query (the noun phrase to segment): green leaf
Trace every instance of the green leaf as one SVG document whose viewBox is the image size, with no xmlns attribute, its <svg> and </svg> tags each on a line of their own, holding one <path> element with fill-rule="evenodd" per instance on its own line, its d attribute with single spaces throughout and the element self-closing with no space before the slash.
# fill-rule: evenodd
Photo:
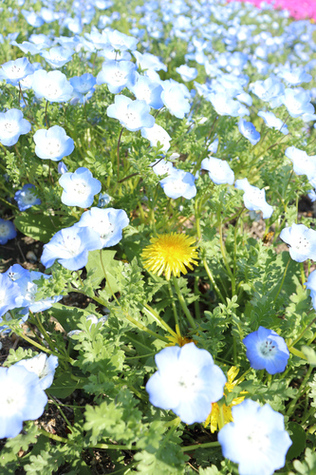
<svg viewBox="0 0 316 475">
<path fill-rule="evenodd" d="M 101 264 L 100 250 L 96 250 L 89 253 L 88 264 L 87 262 L 86 268 L 88 275 L 86 284 L 91 285 L 95 288 L 99 287 L 102 281 L 106 278 L 106 292 L 111 294 L 109 287 L 110 286 L 113 293 L 120 291 L 119 279 L 118 275 L 122 272 L 123 264 L 119 261 L 114 260 L 115 255 L 117 251 L 107 250 L 101 250 L 102 258 L 102 262 Z M 103 274 L 105 269 L 106 274 L 107 275 Z M 103 271 L 102 263 L 103 263 L 104 269 Z"/>
<path fill-rule="evenodd" d="M 304 430 L 301 425 L 298 424 L 294 422 L 290 422 L 288 426 L 289 430 L 292 432 L 291 438 L 292 442 L 293 442 L 288 451 L 286 457 L 288 461 L 292 460 L 300 455 L 304 450 L 306 446 L 306 435 Z"/>
<path fill-rule="evenodd" d="M 307 362 L 312 366 L 316 366 L 316 351 L 311 348 L 307 346 L 304 346 L 300 349 L 302 349 L 302 351 L 306 357 L 307 358 Z"/>
<path fill-rule="evenodd" d="M 307 475 L 315 475 L 316 471 L 316 453 L 309 448 L 307 448 L 305 452 L 305 460 L 302 462 L 296 459 L 293 463 L 294 469 L 297 471 L 296 474 Z M 294 475 L 293 471 L 288 475 Z"/>
<path fill-rule="evenodd" d="M 59 377 L 55 379 L 52 386 L 48 390 L 49 394 L 58 398 L 63 399 L 67 397 L 72 394 L 74 390 L 82 388 L 84 384 L 84 380 L 80 381 L 76 381 L 70 377 L 73 375 L 69 372 L 63 372 Z"/>
<path fill-rule="evenodd" d="M 76 221 L 74 217 L 65 217 L 62 219 L 58 216 L 45 216 L 45 215 L 26 213 L 28 214 L 21 215 L 15 218 L 14 223 L 18 230 L 27 236 L 31 237 L 44 243 L 47 243 L 55 233 L 64 228 L 72 225 Z"/>
</svg>

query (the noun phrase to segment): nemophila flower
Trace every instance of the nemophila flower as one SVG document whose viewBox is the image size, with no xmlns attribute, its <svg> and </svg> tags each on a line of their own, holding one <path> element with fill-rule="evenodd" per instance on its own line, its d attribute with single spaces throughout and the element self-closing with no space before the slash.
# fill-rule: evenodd
<svg viewBox="0 0 316 475">
<path fill-rule="evenodd" d="M 160 145 L 158 144 L 162 145 L 162 149 L 165 153 L 169 150 L 170 146 L 170 142 L 171 138 L 167 132 L 164 128 L 157 124 L 154 124 L 153 127 L 148 128 L 144 126 L 141 130 L 141 135 L 145 138 L 150 141 L 150 145 L 153 147 Z"/>
<path fill-rule="evenodd" d="M 121 125 L 127 129 L 131 131 L 137 131 L 144 127 L 150 128 L 154 125 L 155 121 L 154 117 L 150 113 L 150 108 L 148 104 L 144 101 L 137 100 L 133 101 L 129 98 L 123 95 L 115 95 L 115 103 L 111 105 L 107 108 L 107 113 L 108 117 L 114 118 L 120 121 Z"/>
<path fill-rule="evenodd" d="M 240 119 L 238 124 L 238 128 L 240 132 L 245 138 L 249 140 L 252 145 L 256 145 L 260 140 L 260 134 L 252 123 L 247 121 L 243 119 Z"/>
<path fill-rule="evenodd" d="M 155 360 L 158 370 L 149 380 L 146 385 L 146 390 L 149 395 L 149 401 L 155 406 L 165 410 L 172 410 L 184 423 L 191 424 L 197 422 L 204 422 L 211 409 L 212 403 L 217 401 L 222 397 L 224 385 L 226 381 L 226 377 L 220 368 L 214 364 L 213 359 L 209 352 L 203 349 L 198 349 L 192 341 L 182 347 L 167 347 L 162 350 L 155 356 Z"/>
<path fill-rule="evenodd" d="M 244 204 L 247 209 L 251 211 L 262 211 L 263 215 L 263 219 L 270 218 L 273 212 L 273 207 L 266 202 L 265 195 L 265 190 L 254 186 L 249 184 L 247 178 L 236 180 L 235 185 L 236 189 L 242 189 L 244 192 L 243 198 Z"/>
<path fill-rule="evenodd" d="M 167 162 L 166 160 L 162 159 L 160 159 L 155 162 L 151 163 L 152 168 L 155 174 L 158 176 L 164 175 L 168 174 L 169 175 L 173 173 L 175 169 L 172 163 L 173 162 Z"/>
<path fill-rule="evenodd" d="M 271 111 L 259 111 L 258 114 L 259 117 L 263 118 L 263 119 L 265 123 L 269 128 L 273 128 L 279 131 L 285 135 L 289 133 L 287 125 L 280 119 L 275 116 Z"/>
<path fill-rule="evenodd" d="M 260 326 L 258 330 L 247 335 L 243 340 L 243 342 L 247 349 L 246 355 L 249 360 L 251 367 L 257 370 L 266 369 L 269 374 L 274 374 L 282 372 L 285 370 L 289 356 L 289 351 L 284 339 L 274 331 Z"/>
<path fill-rule="evenodd" d="M 1 387 L 0 398 L 0 438 L 15 437 L 19 434 L 23 426 L 23 421 L 30 420 L 35 420 L 39 418 L 44 411 L 45 406 L 47 402 L 47 397 L 40 385 L 38 376 L 32 372 L 21 366 L 13 365 L 9 368 L 0 367 L 0 383 Z"/>
<path fill-rule="evenodd" d="M 280 238 L 289 245 L 289 251 L 291 258 L 297 262 L 302 262 L 307 259 L 311 259 L 316 261 L 316 231 L 308 228 L 302 224 L 297 224 L 293 223 L 291 227 L 287 227 L 282 230 L 280 234 Z"/>
<path fill-rule="evenodd" d="M 163 90 L 163 88 L 160 83 L 157 82 L 146 76 L 138 76 L 137 83 L 136 81 L 135 85 L 129 88 L 133 93 L 138 100 L 144 100 L 147 104 L 155 109 L 159 109 L 163 107 L 163 103 L 161 98 L 161 94 Z"/>
<path fill-rule="evenodd" d="M 311 156 L 307 155 L 306 151 L 301 150 L 293 146 L 289 146 L 285 151 L 285 155 L 291 160 L 293 164 L 293 168 L 294 172 L 298 175 L 306 175 L 309 180 L 312 180 L 316 175 L 316 156 Z"/>
<path fill-rule="evenodd" d="M 74 148 L 74 143 L 73 139 L 68 136 L 65 131 L 61 126 L 55 125 L 46 130 L 47 129 L 40 129 L 36 131 L 33 137 L 35 144 L 35 153 L 39 158 L 44 159 L 50 159 L 54 161 L 59 161 L 64 157 L 69 155 L 73 152 Z"/>
<path fill-rule="evenodd" d="M 249 112 L 239 101 L 232 99 L 224 93 L 209 93 L 207 98 L 212 104 L 216 112 L 220 115 L 226 115 L 236 117 L 245 115 L 249 115 Z"/>
<path fill-rule="evenodd" d="M 98 204 L 97 205 L 99 208 L 103 208 L 107 206 L 110 202 L 113 199 L 106 193 L 100 193 L 98 200 Z"/>
<path fill-rule="evenodd" d="M 312 304 L 315 310 L 316 308 L 316 270 L 315 270 L 311 272 L 305 284 L 306 288 L 310 290 L 310 296 L 312 300 Z"/>
<path fill-rule="evenodd" d="M 164 64 L 162 62 L 158 57 L 150 53 L 143 53 L 143 54 L 137 51 L 134 51 L 133 54 L 135 56 L 137 63 L 143 71 L 146 70 L 160 71 L 159 70 L 167 71 L 167 66 Z"/>
<path fill-rule="evenodd" d="M 67 172 L 68 170 L 67 166 L 63 163 L 65 162 L 60 161 L 58 164 L 58 173 L 63 174 Z"/>
<path fill-rule="evenodd" d="M 310 101 L 310 95 L 309 91 L 306 91 L 300 88 L 295 89 L 285 89 L 283 96 L 281 98 L 282 102 L 286 107 L 288 112 L 291 116 L 295 118 L 303 116 L 305 114 L 314 114 L 314 107 Z"/>
<path fill-rule="evenodd" d="M 183 197 L 187 199 L 191 199 L 195 196 L 197 191 L 195 185 L 195 177 L 190 173 L 182 170 L 174 169 L 173 173 L 159 182 L 165 193 L 169 198 L 176 199 L 180 197 Z"/>
<path fill-rule="evenodd" d="M 222 448 L 223 456 L 238 464 L 239 475 L 272 475 L 274 471 L 284 466 L 287 452 L 292 443 L 289 434 L 285 431 L 283 415 L 275 411 L 267 403 L 262 407 L 256 402 L 248 399 L 232 408 L 232 413 L 234 422 L 227 424 L 221 429 L 218 435 L 218 439 Z"/>
<path fill-rule="evenodd" d="M 0 245 L 4 245 L 9 241 L 7 240 L 14 239 L 17 235 L 17 233 L 14 224 L 10 221 L 0 218 Z"/>
<path fill-rule="evenodd" d="M 302 67 L 289 68 L 282 65 L 277 75 L 289 84 L 295 86 L 305 82 L 309 82 L 312 80 L 312 76 L 305 71 Z"/>
<path fill-rule="evenodd" d="M 37 15 L 36 12 L 32 11 L 29 11 L 22 9 L 21 12 L 29 25 L 37 28 L 38 27 L 42 26 L 44 23 L 44 21 L 41 16 Z"/>
<path fill-rule="evenodd" d="M 79 167 L 74 173 L 66 172 L 59 179 L 59 183 L 64 190 L 61 197 L 62 203 L 71 206 L 77 206 L 83 208 L 87 208 L 92 205 L 95 195 L 101 191 L 101 182 L 93 177 L 92 173 L 86 167 Z"/>
<path fill-rule="evenodd" d="M 160 276 L 163 272 L 167 280 L 170 280 L 171 276 L 179 277 L 181 273 L 186 274 L 187 272 L 187 267 L 191 270 L 193 270 L 193 265 L 197 264 L 196 258 L 198 258 L 197 249 L 193 244 L 195 243 L 195 239 L 182 234 L 172 233 L 168 234 L 163 234 L 157 237 L 151 238 L 151 244 L 145 247 L 141 255 L 145 268 L 151 272 Z"/>
<path fill-rule="evenodd" d="M 54 47 L 47 51 L 45 51 L 41 52 L 41 55 L 52 68 L 60 68 L 70 61 L 72 56 L 74 52 L 68 48 L 63 47 L 61 46 L 57 46 L 59 47 Z"/>
<path fill-rule="evenodd" d="M 22 189 L 16 192 L 14 196 L 15 200 L 17 201 L 18 207 L 20 211 L 24 211 L 30 208 L 35 205 L 39 205 L 41 204 L 41 200 L 35 195 L 37 194 L 33 192 L 37 190 L 36 189 L 35 186 L 31 184 L 25 184 Z"/>
<path fill-rule="evenodd" d="M 96 78 L 90 73 L 85 73 L 84 75 L 72 77 L 69 81 L 73 88 L 73 96 L 71 100 L 71 104 L 78 102 L 83 104 L 92 97 L 93 93 L 95 89 L 96 82 Z"/>
<path fill-rule="evenodd" d="M 101 246 L 100 248 L 110 247 L 116 245 L 122 238 L 122 231 L 129 223 L 129 219 L 125 211 L 121 209 L 116 209 L 112 208 L 102 209 L 93 206 L 89 211 L 84 212 L 81 217 L 79 222 L 75 224 L 75 226 L 86 227 L 95 231 L 100 236 Z"/>
<path fill-rule="evenodd" d="M 8 146 L 14 145 L 18 142 L 20 135 L 26 134 L 31 130 L 31 126 L 30 122 L 23 118 L 23 114 L 20 110 L 13 108 L 4 113 L 0 111 L 0 141 L 3 145 Z"/>
<path fill-rule="evenodd" d="M 210 429 L 212 433 L 213 433 L 219 430 L 226 424 L 233 421 L 232 413 L 231 411 L 233 406 L 240 404 L 245 398 L 245 396 L 240 396 L 233 399 L 229 406 L 224 403 L 220 405 L 216 403 L 212 403 L 212 407 L 211 412 L 205 422 L 204 427 L 210 425 Z M 237 383 L 236 379 L 239 369 L 233 366 L 227 371 L 227 381 L 224 388 L 228 393 L 232 392 Z M 243 390 L 241 394 L 246 393 Z"/>
<path fill-rule="evenodd" d="M 50 280 L 51 276 L 35 271 L 30 271 L 17 264 L 13 264 L 5 273 L 10 279 L 18 285 L 20 293 L 20 295 L 16 302 L 16 307 L 20 307 L 23 308 L 22 314 L 28 314 L 28 310 L 34 313 L 46 310 L 52 307 L 52 305 L 62 299 L 62 295 L 52 297 L 48 297 L 39 299 L 37 294 L 38 290 L 38 286 L 35 282 L 42 278 Z"/>
<path fill-rule="evenodd" d="M 197 78 L 198 72 L 196 68 L 192 68 L 188 66 L 185 64 L 182 65 L 176 68 L 176 70 L 181 77 L 183 81 L 188 82 L 193 80 Z"/>
<path fill-rule="evenodd" d="M 57 259 L 60 264 L 67 269 L 72 270 L 78 270 L 82 268 L 87 264 L 88 258 L 88 251 L 93 250 L 100 249 L 101 245 L 99 235 L 94 231 L 86 227 L 73 226 L 68 228 L 63 229 L 55 234 L 48 243 L 44 245 L 43 252 L 41 259 L 42 264 L 47 268 L 51 267 L 55 261 Z"/>
<path fill-rule="evenodd" d="M 136 64 L 129 61 L 106 61 L 102 66 L 101 70 L 98 74 L 96 78 L 96 83 L 99 85 L 106 83 L 110 92 L 114 94 L 120 93 L 125 87 L 129 88 L 135 84 L 137 79 L 136 72 Z"/>
<path fill-rule="evenodd" d="M 271 76 L 264 80 L 259 80 L 254 82 L 249 85 L 249 89 L 262 100 L 269 103 L 272 108 L 279 107 L 282 103 L 281 98 L 285 88 L 281 81 L 275 76 Z"/>
<path fill-rule="evenodd" d="M 26 359 L 21 360 L 14 365 L 15 366 L 23 367 L 30 372 L 34 373 L 38 376 L 41 389 L 44 390 L 50 387 L 53 381 L 54 377 L 55 371 L 58 365 L 58 357 L 51 355 L 48 358 L 46 353 L 40 353 L 34 357 Z"/>
<path fill-rule="evenodd" d="M 18 285 L 13 282 L 6 274 L 0 274 L 0 318 L 8 311 L 18 307 L 19 300 L 20 296 L 20 291 Z"/>
<path fill-rule="evenodd" d="M 210 178 L 215 184 L 228 184 L 232 185 L 234 181 L 234 173 L 227 162 L 224 160 L 222 160 L 214 157 L 204 158 L 201 164 L 201 169 L 207 170 Z"/>
<path fill-rule="evenodd" d="M 7 83 L 14 85 L 18 85 L 20 81 L 26 77 L 34 72 L 34 68 L 27 58 L 19 58 L 19 59 L 7 62 L 2 65 L 0 71 L 0 80 L 6 80 Z"/>
<path fill-rule="evenodd" d="M 185 115 L 189 112 L 191 107 L 189 102 L 190 94 L 186 86 L 175 81 L 171 79 L 162 83 L 163 89 L 161 94 L 161 98 L 165 106 L 167 107 L 171 114 L 180 119 L 183 119 Z"/>
<path fill-rule="evenodd" d="M 138 39 L 120 32 L 121 31 L 115 30 L 110 30 L 110 28 L 108 32 L 107 30 L 107 37 L 109 42 L 113 48 L 113 49 L 122 51 L 129 50 L 133 51 L 136 50 Z"/>
<path fill-rule="evenodd" d="M 69 82 L 64 74 L 59 71 L 52 71 L 48 72 L 44 70 L 36 70 L 33 75 L 32 88 L 35 93 L 37 98 L 44 98 L 50 102 L 65 102 L 69 100 L 72 96 L 73 88 Z"/>
</svg>

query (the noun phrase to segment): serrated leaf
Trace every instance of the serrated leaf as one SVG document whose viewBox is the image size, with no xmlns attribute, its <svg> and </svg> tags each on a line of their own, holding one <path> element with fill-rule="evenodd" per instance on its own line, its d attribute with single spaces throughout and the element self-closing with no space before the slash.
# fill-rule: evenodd
<svg viewBox="0 0 316 475">
<path fill-rule="evenodd" d="M 307 358 L 307 362 L 312 366 L 316 366 L 316 352 L 312 348 L 307 346 L 304 346 L 300 349 L 302 349 L 302 351 L 306 357 Z"/>
<path fill-rule="evenodd" d="M 108 286 L 110 286 L 113 293 L 117 293 L 120 289 L 118 275 L 121 271 L 123 265 L 121 262 L 114 259 L 116 251 L 108 250 L 102 250 L 102 262 L 101 264 L 100 250 L 90 252 L 86 269 L 88 273 L 88 284 L 92 285 L 96 289 L 105 278 L 104 269 L 106 274 L 106 291 L 111 293 Z M 102 264 L 103 262 L 104 270 L 103 269 Z"/>
</svg>

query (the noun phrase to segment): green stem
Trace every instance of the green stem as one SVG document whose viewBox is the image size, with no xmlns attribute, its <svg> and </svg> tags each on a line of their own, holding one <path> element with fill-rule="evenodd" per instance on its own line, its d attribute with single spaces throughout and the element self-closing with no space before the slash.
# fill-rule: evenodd
<svg viewBox="0 0 316 475">
<path fill-rule="evenodd" d="M 210 269 L 208 265 L 205 257 L 203 260 L 203 264 L 207 274 L 213 286 L 213 287 L 221 301 L 226 305 L 226 302 L 220 290 L 217 285 Z"/>
<path fill-rule="evenodd" d="M 176 337 L 177 335 L 171 328 L 159 315 L 155 310 L 146 303 L 145 302 L 143 309 L 144 313 L 146 313 L 153 319 L 161 326 L 165 328 L 172 336 Z"/>
<path fill-rule="evenodd" d="M 218 220 L 219 226 L 220 246 L 221 251 L 225 266 L 229 275 L 231 279 L 232 289 L 232 295 L 235 295 L 235 278 L 232 272 L 228 263 L 226 252 L 225 243 L 224 245 L 223 235 L 222 224 L 220 214 L 220 208 L 217 213 Z"/>
<path fill-rule="evenodd" d="M 290 404 L 286 413 L 286 414 L 289 418 L 295 410 L 296 404 L 305 389 L 307 383 L 313 369 L 313 368 L 314 367 L 310 366 L 301 384 L 296 396 L 292 401 Z"/>
<path fill-rule="evenodd" d="M 176 328 L 177 324 L 180 330 L 179 322 L 179 319 L 176 306 L 174 301 L 174 297 L 171 284 L 169 280 L 168 282 L 168 284 L 169 294 L 171 299 L 171 303 L 174 317 L 175 325 Z"/>
<path fill-rule="evenodd" d="M 316 316 L 305 328 L 301 333 L 291 344 L 288 348 L 289 350 L 290 351 L 292 347 L 294 347 L 301 339 L 307 331 L 316 321 Z"/>
<path fill-rule="evenodd" d="M 181 293 L 177 279 L 175 276 L 172 276 L 173 282 L 179 301 L 183 311 L 187 318 L 192 328 L 194 329 L 196 328 L 196 324 L 187 306 L 182 294 Z"/>
<path fill-rule="evenodd" d="M 287 263 L 286 267 L 284 271 L 281 283 L 277 293 L 274 299 L 272 304 L 274 304 L 276 301 L 282 289 L 285 279 L 288 268 L 291 261 L 292 260 L 290 256 L 289 259 Z"/>
<path fill-rule="evenodd" d="M 117 179 L 119 183 L 120 166 L 120 144 L 122 136 L 124 129 L 124 127 L 123 127 L 120 132 L 117 145 Z"/>
<path fill-rule="evenodd" d="M 220 443 L 216 441 L 217 442 L 212 442 L 200 444 L 198 444 L 187 446 L 181 447 L 181 449 L 184 453 L 185 452 L 196 450 L 202 448 L 207 448 L 220 447 Z"/>
<path fill-rule="evenodd" d="M 195 317 L 196 315 L 197 320 L 201 321 L 200 304 L 199 299 L 194 301 Z M 197 275 L 194 280 L 194 293 L 196 296 L 200 296 L 201 295 L 199 290 L 198 287 L 199 280 L 199 276 Z"/>
</svg>

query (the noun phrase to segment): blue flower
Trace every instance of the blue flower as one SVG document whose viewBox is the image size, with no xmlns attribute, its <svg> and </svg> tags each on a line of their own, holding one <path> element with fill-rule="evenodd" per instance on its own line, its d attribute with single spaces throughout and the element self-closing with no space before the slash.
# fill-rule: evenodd
<svg viewBox="0 0 316 475">
<path fill-rule="evenodd" d="M 1 218 L 0 219 L 0 245 L 4 245 L 9 241 L 7 240 L 14 239 L 17 235 L 17 233 L 14 224 L 10 221 L 5 220 Z"/>
<path fill-rule="evenodd" d="M 176 68 L 176 70 L 181 77 L 184 82 L 188 82 L 193 80 L 197 77 L 198 73 L 197 69 L 196 68 L 192 68 L 185 64 L 182 65 Z"/>
<path fill-rule="evenodd" d="M 14 264 L 3 274 L 6 275 L 19 286 L 20 296 L 16 303 L 16 307 L 20 307 L 24 309 L 19 312 L 23 315 L 27 315 L 29 310 L 34 313 L 43 311 L 52 307 L 52 305 L 62 299 L 62 295 L 38 299 L 37 293 L 38 287 L 34 281 L 40 280 L 42 278 L 50 280 L 51 276 L 35 271 L 31 271 L 24 269 L 20 264 Z"/>
<path fill-rule="evenodd" d="M 150 53 L 143 53 L 143 54 L 137 51 L 134 51 L 133 54 L 135 56 L 137 63 L 143 71 L 144 70 L 160 71 L 159 70 L 167 71 L 167 66 L 162 63 L 160 59 L 156 56 Z"/>
<path fill-rule="evenodd" d="M 129 98 L 123 95 L 115 95 L 115 103 L 111 105 L 107 108 L 107 113 L 108 117 L 114 118 L 120 121 L 121 125 L 127 129 L 131 131 L 137 131 L 144 127 L 150 128 L 154 125 L 155 121 L 154 117 L 150 113 L 150 107 L 145 101 L 141 100 L 137 100 L 133 101 Z"/>
<path fill-rule="evenodd" d="M 87 227 L 97 233 L 100 237 L 102 248 L 114 246 L 122 239 L 122 231 L 129 223 L 129 218 L 124 210 L 111 208 L 103 209 L 93 207 L 88 211 L 84 212 L 81 217 L 79 222 L 75 224 L 75 226 L 82 227 Z"/>
<path fill-rule="evenodd" d="M 23 421 L 38 419 L 44 411 L 45 406 L 47 402 L 47 397 L 40 385 L 39 379 L 37 375 L 18 365 L 14 365 L 9 368 L 0 367 L 0 384 L 1 388 L 0 399 L 0 438 L 12 437 L 16 437 L 22 429 Z"/>
<path fill-rule="evenodd" d="M 0 274 L 0 318 L 7 312 L 15 308 L 19 307 L 20 296 L 21 296 L 19 287 L 5 274 Z"/>
<path fill-rule="evenodd" d="M 24 211 L 30 208 L 35 205 L 40 205 L 42 201 L 38 198 L 34 192 L 36 189 L 34 185 L 30 184 L 25 184 L 22 189 L 16 192 L 14 197 L 17 202 L 20 211 Z"/>
<path fill-rule="evenodd" d="M 234 181 L 234 173 L 227 162 L 214 157 L 204 158 L 201 164 L 201 169 L 207 170 L 210 178 L 215 184 L 228 184 L 232 185 Z"/>
<path fill-rule="evenodd" d="M 224 115 L 235 117 L 242 116 L 250 114 L 247 108 L 238 101 L 231 98 L 226 94 L 222 92 L 218 93 L 213 91 L 212 93 L 208 94 L 207 98 L 212 104 L 217 114 L 226 116 Z"/>
<path fill-rule="evenodd" d="M 266 202 L 265 195 L 265 190 L 254 186 L 249 184 L 247 178 L 243 178 L 245 179 L 240 179 L 235 181 L 235 187 L 244 191 L 243 201 L 246 208 L 251 211 L 262 211 L 263 215 L 263 219 L 270 218 L 273 212 L 273 207 Z"/>
<path fill-rule="evenodd" d="M 316 261 L 316 231 L 308 228 L 302 224 L 297 224 L 293 223 L 291 227 L 287 227 L 282 230 L 280 234 L 280 238 L 289 245 L 289 251 L 291 258 L 297 262 L 302 262 L 307 259 L 311 259 Z"/>
<path fill-rule="evenodd" d="M 150 141 L 150 145 L 153 147 L 157 146 L 162 145 L 162 149 L 165 153 L 169 150 L 170 146 L 170 142 L 171 138 L 167 132 L 164 128 L 157 124 L 154 124 L 153 127 L 148 128 L 144 126 L 141 130 L 141 135 L 145 138 Z"/>
<path fill-rule="evenodd" d="M 191 424 L 197 422 L 203 422 L 211 411 L 212 403 L 218 401 L 223 395 L 224 386 L 226 382 L 226 377 L 220 368 L 214 364 L 212 356 L 205 350 L 197 348 L 193 342 L 187 344 L 182 347 L 167 347 L 156 354 L 155 359 L 158 370 L 149 380 L 146 385 L 146 389 L 149 394 L 149 401 L 155 406 L 165 410 L 172 410 L 184 423 Z"/>
<path fill-rule="evenodd" d="M 84 167 L 79 167 L 74 173 L 66 172 L 59 179 L 59 183 L 64 189 L 61 199 L 62 203 L 71 206 L 77 206 L 83 208 L 87 208 L 91 206 L 94 199 L 94 195 L 98 194 L 101 190 L 101 184 L 99 180 L 95 179 L 90 171 Z"/>
<path fill-rule="evenodd" d="M 9 61 L 5 63 L 1 66 L 0 73 L 0 80 L 6 80 L 7 83 L 17 86 L 22 79 L 31 74 L 33 74 L 34 70 L 33 66 L 27 58 L 20 58 L 15 60 Z"/>
<path fill-rule="evenodd" d="M 243 136 L 249 140 L 252 145 L 256 145 L 260 140 L 260 134 L 252 123 L 247 121 L 243 119 L 240 119 L 238 124 L 238 128 L 240 132 Z"/>
<path fill-rule="evenodd" d="M 144 100 L 147 104 L 155 109 L 159 109 L 163 107 L 163 103 L 161 98 L 161 94 L 164 88 L 157 82 L 145 76 L 138 76 L 137 82 L 134 86 L 130 87 L 130 89 L 138 100 Z"/>
<path fill-rule="evenodd" d="M 41 55 L 47 62 L 52 68 L 59 68 L 63 66 L 70 61 L 72 56 L 75 53 L 68 48 L 67 48 L 60 46 L 58 47 L 54 47 L 52 48 L 48 51 L 42 51 Z"/>
<path fill-rule="evenodd" d="M 129 61 L 108 61 L 104 62 L 101 70 L 96 78 L 96 83 L 99 85 L 106 83 L 110 92 L 114 94 L 120 93 L 125 87 L 129 88 L 134 86 L 137 78 L 136 73 L 136 65 Z"/>
<path fill-rule="evenodd" d="M 21 360 L 14 365 L 23 367 L 30 372 L 34 373 L 38 376 L 41 389 L 44 390 L 50 387 L 53 381 L 54 377 L 55 371 L 58 365 L 58 357 L 51 355 L 48 358 L 46 353 L 40 353 L 39 354 L 31 358 Z"/>
<path fill-rule="evenodd" d="M 18 141 L 20 136 L 28 133 L 31 129 L 31 124 L 27 120 L 23 118 L 23 113 L 19 110 L 13 108 L 4 113 L 2 111 L 0 114 L 0 141 L 3 145 L 8 146 L 15 145 Z"/>
<path fill-rule="evenodd" d="M 56 233 L 47 244 L 44 245 L 43 252 L 41 259 L 42 264 L 47 268 L 51 267 L 55 261 L 57 259 L 60 264 L 67 269 L 72 270 L 78 270 L 84 267 L 88 261 L 88 254 L 90 250 L 101 249 L 102 246 L 99 235 L 94 231 L 86 227 L 74 226 L 60 230 Z"/>
<path fill-rule="evenodd" d="M 111 197 L 111 196 L 106 193 L 100 193 L 98 200 L 98 202 L 97 206 L 100 208 L 105 208 L 110 202 L 112 198 Z"/>
<path fill-rule="evenodd" d="M 283 415 L 275 411 L 266 403 L 262 408 L 257 402 L 247 399 L 232 408 L 232 414 L 234 422 L 226 424 L 220 431 L 218 435 L 218 440 L 221 444 L 223 455 L 230 460 L 238 464 L 239 475 L 272 475 L 276 469 L 282 468 L 285 464 L 287 452 L 292 443 L 289 434 L 285 431 Z"/>
<path fill-rule="evenodd" d="M 190 94 L 186 86 L 171 79 L 162 83 L 163 89 L 161 94 L 161 98 L 165 106 L 167 107 L 171 114 L 180 119 L 183 119 L 186 113 L 190 112 L 190 104 L 188 100 L 190 98 Z"/>
<path fill-rule="evenodd" d="M 280 119 L 275 116 L 276 115 L 269 111 L 259 111 L 258 114 L 259 117 L 263 118 L 263 119 L 265 123 L 269 128 L 273 128 L 279 131 L 285 135 L 289 133 L 287 125 Z"/>
<path fill-rule="evenodd" d="M 289 351 L 285 342 L 285 340 L 274 331 L 260 326 L 258 330 L 249 334 L 242 340 L 247 349 L 246 355 L 250 362 L 251 367 L 257 370 L 266 369 L 268 373 L 275 374 L 284 371 L 289 357 Z"/>
<path fill-rule="evenodd" d="M 293 164 L 293 168 L 294 172 L 298 175 L 306 175 L 309 180 L 313 180 L 316 176 L 316 156 L 310 156 L 304 151 L 299 149 L 294 146 L 289 146 L 285 151 L 285 155 L 291 160 Z"/>
<path fill-rule="evenodd" d="M 35 153 L 39 158 L 44 159 L 50 159 L 54 161 L 59 161 L 64 157 L 69 155 L 73 152 L 74 148 L 74 143 L 73 139 L 68 136 L 65 131 L 61 126 L 56 125 L 47 129 L 40 129 L 35 132 L 33 139 L 36 145 L 35 148 Z"/>
<path fill-rule="evenodd" d="M 52 71 L 48 72 L 44 70 L 36 70 L 33 75 L 32 88 L 35 93 L 37 98 L 44 98 L 50 102 L 65 102 L 69 100 L 72 96 L 73 88 L 69 82 L 64 74 L 59 71 Z"/>
<path fill-rule="evenodd" d="M 311 272 L 305 284 L 306 288 L 310 290 L 310 296 L 312 299 L 312 304 L 314 309 L 316 309 L 316 270 L 315 270 Z"/>
<path fill-rule="evenodd" d="M 164 179 L 160 181 L 161 186 L 166 194 L 169 198 L 176 199 L 180 197 L 183 197 L 187 199 L 191 199 L 195 196 L 197 191 L 195 185 L 195 177 L 190 173 L 182 170 L 174 169 L 172 173 Z"/>
<path fill-rule="evenodd" d="M 281 98 L 282 102 L 286 107 L 288 112 L 292 117 L 296 118 L 301 116 L 304 114 L 314 114 L 314 107 L 310 101 L 311 96 L 309 91 L 306 91 L 300 88 L 295 89 L 285 89 L 283 96 Z"/>
</svg>

